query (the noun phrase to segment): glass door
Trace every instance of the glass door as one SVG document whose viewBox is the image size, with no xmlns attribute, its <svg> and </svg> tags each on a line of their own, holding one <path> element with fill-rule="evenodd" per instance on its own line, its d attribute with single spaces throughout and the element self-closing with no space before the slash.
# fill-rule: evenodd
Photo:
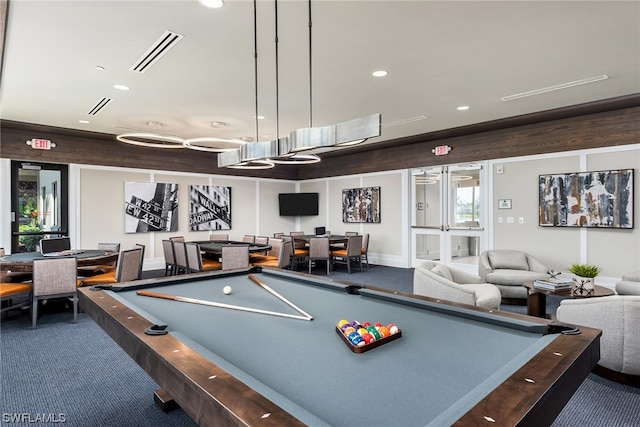
<svg viewBox="0 0 640 427">
<path fill-rule="evenodd" d="M 485 233 L 484 224 L 486 220 L 483 208 L 486 204 L 483 199 L 486 193 L 482 186 L 485 180 L 483 175 L 485 169 L 482 164 L 465 164 L 411 170 L 413 207 L 412 212 L 412 232 L 413 262 L 414 266 L 427 259 L 451 265 L 472 272 L 477 272 L 478 259 Z"/>
<path fill-rule="evenodd" d="M 44 238 L 64 236 L 68 235 L 68 165 L 13 161 L 11 161 L 12 186 L 11 205 L 12 236 L 11 249 L 12 253 L 36 251 L 39 241 Z"/>
</svg>

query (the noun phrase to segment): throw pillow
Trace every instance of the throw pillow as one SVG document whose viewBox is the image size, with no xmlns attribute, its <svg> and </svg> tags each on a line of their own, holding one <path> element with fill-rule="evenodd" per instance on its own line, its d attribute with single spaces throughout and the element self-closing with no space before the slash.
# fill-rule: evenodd
<svg viewBox="0 0 640 427">
<path fill-rule="evenodd" d="M 497 252 L 489 252 L 488 256 L 492 269 L 504 269 L 525 270 L 529 270 L 529 266 L 526 258 L 526 254 L 521 252 Z"/>
<path fill-rule="evenodd" d="M 452 276 L 449 270 L 446 266 L 439 264 L 437 265 L 431 269 L 431 272 L 448 280 L 452 281 Z"/>
</svg>

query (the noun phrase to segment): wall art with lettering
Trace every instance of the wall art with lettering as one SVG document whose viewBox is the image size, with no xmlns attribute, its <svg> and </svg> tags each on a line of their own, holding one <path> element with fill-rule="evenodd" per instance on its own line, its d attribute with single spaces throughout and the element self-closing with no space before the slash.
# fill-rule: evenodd
<svg viewBox="0 0 640 427">
<path fill-rule="evenodd" d="M 125 233 L 137 233 L 157 231 L 173 232 L 178 230 L 178 184 L 162 183 L 130 182 L 125 182 Z"/>
<path fill-rule="evenodd" d="M 189 228 L 192 231 L 215 230 L 227 230 L 231 229 L 231 187 L 202 185 L 190 185 L 190 205 Z"/>
</svg>

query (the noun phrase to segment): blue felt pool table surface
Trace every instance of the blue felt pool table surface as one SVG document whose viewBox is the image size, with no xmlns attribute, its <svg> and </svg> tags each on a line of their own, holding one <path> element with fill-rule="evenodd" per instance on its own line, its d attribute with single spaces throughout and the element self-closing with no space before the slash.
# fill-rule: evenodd
<svg viewBox="0 0 640 427">
<path fill-rule="evenodd" d="M 267 269 L 251 273 L 288 300 L 312 316 L 314 320 L 303 320 L 137 295 L 136 291 L 142 289 L 171 295 L 296 315 L 297 311 L 249 279 L 247 272 L 236 274 L 199 275 L 125 285 L 116 292 L 101 291 L 155 324 L 166 324 L 171 335 L 305 424 L 338 426 L 451 425 L 477 405 L 504 382 L 542 353 L 553 354 L 554 342 L 573 338 L 565 335 L 546 334 L 546 324 L 534 319 L 500 316 L 485 310 L 448 305 L 374 289 L 351 287 L 323 278 Z M 337 322 L 342 319 L 396 324 L 402 331 L 401 338 L 360 354 L 351 351 L 335 330 Z M 484 415 L 500 423 L 505 408 L 484 410 Z M 223 286 L 232 286 L 232 294 L 224 295 Z M 553 356 L 552 364 L 560 363 L 561 356 Z"/>
</svg>

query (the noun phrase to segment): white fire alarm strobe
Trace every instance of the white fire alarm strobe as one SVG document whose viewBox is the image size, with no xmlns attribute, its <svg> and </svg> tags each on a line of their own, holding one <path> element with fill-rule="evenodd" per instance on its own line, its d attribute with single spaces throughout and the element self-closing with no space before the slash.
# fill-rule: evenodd
<svg viewBox="0 0 640 427">
<path fill-rule="evenodd" d="M 45 139 L 33 138 L 33 139 L 26 141 L 26 144 L 31 146 L 33 149 L 48 150 L 49 150 L 56 147 L 56 144 L 54 143 L 50 140 Z"/>
</svg>

